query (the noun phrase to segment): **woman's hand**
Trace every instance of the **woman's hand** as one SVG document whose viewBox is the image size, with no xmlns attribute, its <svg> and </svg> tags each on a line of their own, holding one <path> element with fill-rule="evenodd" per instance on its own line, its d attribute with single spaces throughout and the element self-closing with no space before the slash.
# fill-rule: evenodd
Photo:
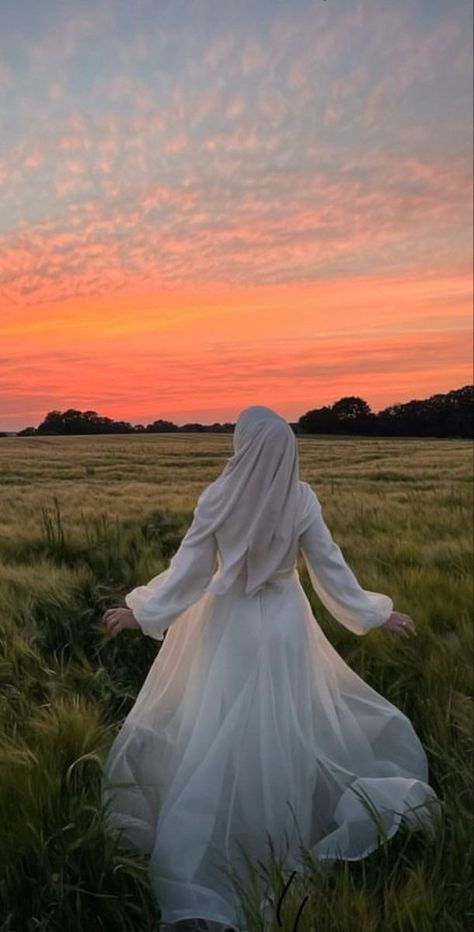
<svg viewBox="0 0 474 932">
<path fill-rule="evenodd" d="M 102 622 L 114 637 L 122 630 L 128 628 L 141 630 L 139 625 L 132 611 L 128 608 L 114 607 L 107 610 L 102 617 Z"/>
<path fill-rule="evenodd" d="M 404 613 L 396 611 L 393 611 L 389 617 L 381 627 L 387 629 L 392 630 L 407 638 L 410 638 L 417 634 L 416 628 L 414 623 L 410 616 Z"/>
</svg>

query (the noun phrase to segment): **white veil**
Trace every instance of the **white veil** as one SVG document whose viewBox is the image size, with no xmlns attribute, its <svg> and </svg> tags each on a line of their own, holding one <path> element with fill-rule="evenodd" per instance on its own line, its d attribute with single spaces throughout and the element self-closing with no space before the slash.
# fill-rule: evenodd
<svg viewBox="0 0 474 932">
<path fill-rule="evenodd" d="M 282 562 L 293 544 L 296 525 L 299 484 L 299 468 L 296 436 L 287 421 L 270 408 L 256 405 L 248 407 L 241 412 L 237 420 L 233 436 L 234 455 L 230 457 L 221 475 L 205 489 L 198 500 L 195 512 L 195 519 L 182 542 L 197 543 L 226 521 L 226 536 L 232 539 L 231 559 L 225 561 L 205 591 L 223 594 L 242 570 L 246 570 L 246 594 L 254 595 Z"/>
</svg>

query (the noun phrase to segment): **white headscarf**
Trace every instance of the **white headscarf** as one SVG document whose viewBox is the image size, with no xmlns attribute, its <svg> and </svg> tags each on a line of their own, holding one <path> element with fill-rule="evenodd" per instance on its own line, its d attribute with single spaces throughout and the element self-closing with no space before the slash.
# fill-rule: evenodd
<svg viewBox="0 0 474 932">
<path fill-rule="evenodd" d="M 193 525 L 184 537 L 188 543 L 196 543 L 214 531 L 226 520 L 226 537 L 232 540 L 232 559 L 224 561 L 217 574 L 205 590 L 220 594 L 224 593 L 242 570 L 246 570 L 246 594 L 251 595 L 256 593 L 282 562 L 293 545 L 296 523 L 299 482 L 299 468 L 296 436 L 287 421 L 270 408 L 263 406 L 250 406 L 243 410 L 238 417 L 233 436 L 234 455 L 229 459 L 221 475 L 204 490 L 197 503 Z"/>
</svg>

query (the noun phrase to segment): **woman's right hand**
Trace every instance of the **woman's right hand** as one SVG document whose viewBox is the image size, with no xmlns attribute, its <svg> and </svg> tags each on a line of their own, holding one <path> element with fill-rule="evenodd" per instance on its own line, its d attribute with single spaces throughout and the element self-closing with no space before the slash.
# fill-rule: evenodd
<svg viewBox="0 0 474 932">
<path fill-rule="evenodd" d="M 410 638 L 417 634 L 415 624 L 409 615 L 398 611 L 393 611 L 387 620 L 379 627 L 386 629 L 392 630 L 405 637 Z"/>
</svg>

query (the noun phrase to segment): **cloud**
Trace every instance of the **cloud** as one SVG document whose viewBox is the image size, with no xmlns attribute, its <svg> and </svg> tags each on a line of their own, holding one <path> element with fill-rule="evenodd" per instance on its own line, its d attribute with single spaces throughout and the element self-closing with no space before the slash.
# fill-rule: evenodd
<svg viewBox="0 0 474 932">
<path fill-rule="evenodd" d="M 93 308 L 99 300 L 109 301 L 102 324 L 114 332 L 121 295 L 146 295 L 159 301 L 165 292 L 219 295 L 219 290 L 312 288 L 316 306 L 325 282 L 389 279 L 463 276 L 472 256 L 472 189 L 469 12 L 466 6 L 427 8 L 420 0 L 395 5 L 386 0 L 341 0 L 340 5 L 293 0 L 288 4 L 223 4 L 213 0 L 127 4 L 104 0 L 91 4 L 44 0 L 39 10 L 21 0 L 0 10 L 0 104 L 2 111 L 0 254 L 0 325 L 41 328 L 53 339 L 50 322 L 72 301 Z M 296 311 L 289 303 L 278 305 L 287 325 L 282 338 L 290 340 Z M 445 295 L 447 314 L 456 310 L 456 296 Z M 330 304 L 334 329 L 345 315 Z M 195 325 L 192 307 L 182 301 L 191 328 Z M 218 306 L 207 331 L 207 340 L 212 341 Z M 377 317 L 377 302 L 371 298 L 372 321 Z M 412 315 L 423 313 L 415 301 Z"/>
<path fill-rule="evenodd" d="M 116 290 L 131 286 L 136 278 L 175 285 L 181 283 L 235 282 L 240 284 L 314 280 L 339 272 L 376 268 L 380 272 L 415 266 L 435 249 L 439 264 L 448 265 L 455 236 L 462 237 L 462 219 L 467 217 L 471 196 L 469 175 L 464 158 L 434 159 L 428 165 L 412 157 L 398 158 L 368 152 L 364 165 L 352 159 L 339 174 L 330 167 L 313 172 L 308 165 L 299 173 L 267 170 L 242 179 L 237 170 L 224 175 L 226 153 L 222 153 L 221 174 L 199 173 L 199 157 L 185 184 L 142 181 L 124 189 L 115 170 L 124 141 L 108 135 L 93 145 L 94 183 L 86 163 L 66 149 L 53 182 L 57 202 L 66 201 L 65 211 L 36 222 L 23 221 L 19 231 L 0 234 L 0 294 L 4 301 L 60 301 L 72 294 L 94 295 L 112 287 Z M 186 136 L 170 137 L 167 150 L 178 156 L 186 145 Z M 46 156 L 36 151 L 28 170 L 38 169 Z M 147 159 L 142 150 L 129 157 Z"/>
</svg>

